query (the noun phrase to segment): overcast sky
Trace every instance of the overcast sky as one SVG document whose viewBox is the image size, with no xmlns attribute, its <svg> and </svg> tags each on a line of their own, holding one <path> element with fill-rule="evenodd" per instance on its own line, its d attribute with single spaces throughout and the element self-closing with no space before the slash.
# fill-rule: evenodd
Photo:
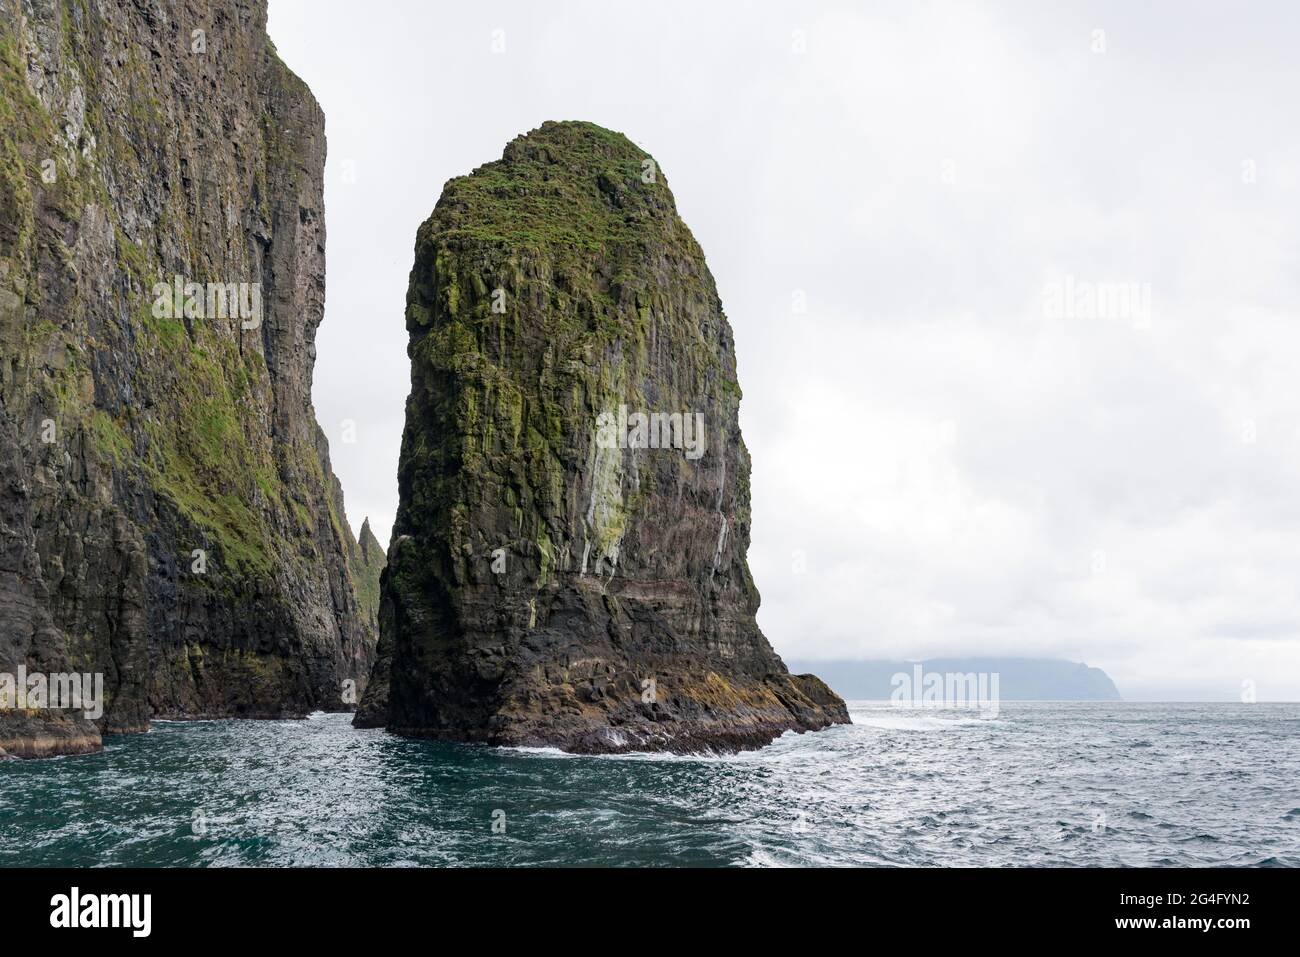
<svg viewBox="0 0 1300 957">
<path fill-rule="evenodd" d="M 328 296 L 313 393 L 355 530 L 366 515 L 385 543 L 396 511 L 396 465 L 409 379 L 403 306 L 416 228 L 430 213 L 446 180 L 499 157 L 507 141 L 549 119 L 586 119 L 626 134 L 656 158 L 711 266 L 737 339 L 744 433 L 753 457 L 753 571 L 764 600 L 758 620 L 780 653 L 795 658 L 1011 654 L 1069 658 L 1105 668 L 1127 698 L 1240 698 L 1248 681 L 1261 699 L 1300 699 L 1300 246 L 1299 6 L 1289 3 L 1004 4 L 669 2 L 466 2 L 270 0 L 270 32 L 284 60 L 310 84 L 327 115 Z"/>
</svg>

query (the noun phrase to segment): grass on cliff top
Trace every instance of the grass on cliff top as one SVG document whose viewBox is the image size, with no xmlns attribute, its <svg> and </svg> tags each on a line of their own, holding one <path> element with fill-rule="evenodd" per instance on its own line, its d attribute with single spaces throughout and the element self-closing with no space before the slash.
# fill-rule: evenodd
<svg viewBox="0 0 1300 957">
<path fill-rule="evenodd" d="M 662 173 L 650 156 L 623 135 L 587 122 L 550 122 L 508 143 L 501 159 L 481 166 L 468 175 L 449 180 L 428 225 L 432 230 L 448 238 L 456 236 L 513 246 L 550 247 L 569 245 L 592 251 L 613 242 L 643 239 L 649 226 L 657 220 L 670 229 L 676 215 L 673 199 Z"/>
</svg>

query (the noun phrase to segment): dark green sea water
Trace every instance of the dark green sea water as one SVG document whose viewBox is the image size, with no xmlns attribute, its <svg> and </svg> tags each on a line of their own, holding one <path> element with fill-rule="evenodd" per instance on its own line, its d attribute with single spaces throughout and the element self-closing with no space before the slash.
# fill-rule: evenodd
<svg viewBox="0 0 1300 957">
<path fill-rule="evenodd" d="M 1006 704 L 997 719 L 899 711 L 884 704 L 854 703 L 854 725 L 807 735 L 787 735 L 763 751 L 723 757 L 573 757 L 545 751 L 500 750 L 414 741 L 350 727 L 347 715 L 317 715 L 305 721 L 158 723 L 150 734 L 109 738 L 103 754 L 46 761 L 0 763 L 0 866 L 379 865 L 1300 865 L 1300 705 Z"/>
</svg>

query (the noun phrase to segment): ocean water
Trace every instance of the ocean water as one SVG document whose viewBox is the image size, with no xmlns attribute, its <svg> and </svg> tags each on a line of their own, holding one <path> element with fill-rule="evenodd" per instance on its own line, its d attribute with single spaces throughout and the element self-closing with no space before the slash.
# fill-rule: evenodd
<svg viewBox="0 0 1300 957">
<path fill-rule="evenodd" d="M 150 734 L 110 737 L 100 755 L 0 764 L 0 866 L 625 865 L 942 865 L 1300 865 L 1300 704 L 1005 704 L 995 719 L 945 712 L 900 711 L 884 703 L 852 702 L 854 724 L 807 735 L 787 734 L 763 751 L 717 757 L 577 757 L 544 750 L 504 750 L 406 740 L 349 726 L 349 716 L 320 714 L 303 721 L 158 723 Z"/>
</svg>

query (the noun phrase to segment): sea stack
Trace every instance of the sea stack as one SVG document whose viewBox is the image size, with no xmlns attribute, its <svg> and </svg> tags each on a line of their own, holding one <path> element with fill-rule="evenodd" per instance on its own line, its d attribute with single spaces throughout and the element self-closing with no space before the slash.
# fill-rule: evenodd
<svg viewBox="0 0 1300 957">
<path fill-rule="evenodd" d="M 760 598 L 745 561 L 750 535 L 749 458 L 738 427 L 739 398 L 732 332 L 700 248 L 680 218 L 661 168 L 628 138 L 586 122 L 550 123 L 510 142 L 501 158 L 447 184 L 433 214 L 418 230 L 406 308 L 412 383 L 399 468 L 399 507 L 381 587 L 379 659 L 356 722 L 414 736 L 516 746 L 551 746 L 574 752 L 738 750 L 763 746 L 787 730 L 807 731 L 849 721 L 844 703 L 817 677 L 790 674 L 754 621 Z"/>
<path fill-rule="evenodd" d="M 53 686 L 103 679 L 102 709 L 0 694 L 0 751 L 24 758 L 95 750 L 102 732 L 143 731 L 153 717 L 272 717 L 350 709 L 372 666 L 378 565 L 377 543 L 354 542 L 310 398 L 316 334 L 324 307 L 324 117 L 310 91 L 280 60 L 266 34 L 266 0 L 80 4 L 35 0 L 0 5 L 0 610 L 0 679 L 23 672 Z"/>
</svg>

